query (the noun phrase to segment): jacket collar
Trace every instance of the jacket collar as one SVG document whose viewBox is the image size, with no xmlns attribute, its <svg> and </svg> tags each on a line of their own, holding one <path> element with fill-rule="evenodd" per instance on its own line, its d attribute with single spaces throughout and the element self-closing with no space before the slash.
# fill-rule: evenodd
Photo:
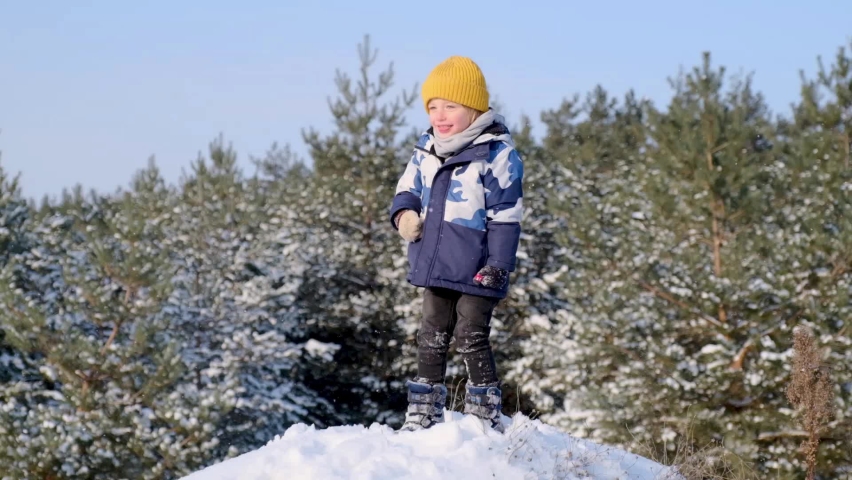
<svg viewBox="0 0 852 480">
<path fill-rule="evenodd" d="M 465 149 L 481 136 L 485 130 L 495 123 L 503 123 L 503 117 L 495 113 L 493 109 L 489 109 L 473 121 L 465 130 L 445 138 L 438 137 L 434 135 L 434 131 L 432 131 L 432 143 L 439 156 L 448 158 L 457 154 Z"/>
<path fill-rule="evenodd" d="M 489 155 L 490 147 L 491 142 L 499 140 L 501 136 L 509 134 L 508 128 L 502 123 L 492 123 L 481 132 L 479 136 L 475 139 L 463 149 L 452 156 L 446 158 L 438 155 L 433 142 L 429 142 L 429 148 L 415 147 L 423 151 L 434 156 L 440 160 L 443 168 L 450 165 L 456 165 L 462 163 L 480 159 Z M 431 137 L 433 134 L 433 129 L 431 127 L 426 131 Z"/>
</svg>

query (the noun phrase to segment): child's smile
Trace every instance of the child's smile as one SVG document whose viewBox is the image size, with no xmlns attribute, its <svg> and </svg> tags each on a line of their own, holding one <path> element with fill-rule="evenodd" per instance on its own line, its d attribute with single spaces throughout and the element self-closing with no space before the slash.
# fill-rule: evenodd
<svg viewBox="0 0 852 480">
<path fill-rule="evenodd" d="M 470 111 L 461 105 L 441 99 L 434 99 L 429 102 L 428 108 L 429 112 L 430 123 L 437 135 L 441 138 L 446 138 L 465 130 L 471 125 L 472 119 L 472 115 Z"/>
</svg>

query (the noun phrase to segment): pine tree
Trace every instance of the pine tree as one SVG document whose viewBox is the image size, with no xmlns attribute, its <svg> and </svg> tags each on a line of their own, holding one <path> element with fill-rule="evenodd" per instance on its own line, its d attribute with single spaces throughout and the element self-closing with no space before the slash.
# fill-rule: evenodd
<svg viewBox="0 0 852 480">
<path fill-rule="evenodd" d="M 803 280 L 820 273 L 813 260 L 816 235 L 804 235 L 803 220 L 816 212 L 793 211 L 789 208 L 808 196 L 790 202 L 789 154 L 775 145 L 784 141 L 769 118 L 762 97 L 752 89 L 749 77 L 724 88 L 724 68 L 713 69 L 707 54 L 703 64 L 673 81 L 674 96 L 665 112 L 648 106 L 647 141 L 633 163 L 622 162 L 610 173 L 577 176 L 564 187 L 575 207 L 564 244 L 575 246 L 574 270 L 566 276 L 566 294 L 572 304 L 563 345 L 571 354 L 560 365 L 570 394 L 565 414 L 552 418 L 600 441 L 634 448 L 651 446 L 660 452 L 679 444 L 695 448 L 712 447 L 708 454 L 723 459 L 728 451 L 755 463 L 761 472 L 779 476 L 796 469 L 793 450 L 778 449 L 782 442 L 772 439 L 789 420 L 783 393 L 793 328 L 800 319 L 821 314 L 801 298 L 808 290 Z M 816 187 L 807 194 L 825 197 Z M 560 342 L 550 341 L 557 352 Z"/>
<path fill-rule="evenodd" d="M 583 309 L 598 296 L 608 295 L 598 274 L 601 251 L 590 251 L 591 245 L 604 247 L 624 232 L 611 223 L 598 226 L 609 214 L 609 202 L 617 203 L 635 195 L 636 175 L 644 159 L 641 150 L 644 140 L 644 105 L 629 91 L 621 105 L 601 88 L 597 87 L 581 104 L 578 96 L 566 101 L 557 109 L 543 112 L 542 120 L 547 130 L 541 146 L 529 155 L 528 182 L 530 194 L 525 195 L 525 202 L 531 205 L 526 223 L 540 253 L 531 272 L 530 285 L 526 290 L 544 292 L 530 301 L 521 314 L 528 316 L 524 326 L 526 334 L 519 337 L 523 352 L 514 363 L 512 374 L 544 420 L 554 424 L 568 426 L 581 435 L 583 425 L 575 425 L 570 419 L 580 407 L 571 399 L 587 388 L 588 373 L 573 361 L 587 346 L 577 340 L 577 322 L 592 322 Z"/>
<path fill-rule="evenodd" d="M 28 248 L 26 224 L 31 215 L 25 199 L 23 198 L 19 183 L 19 176 L 10 177 L 0 162 L 0 223 L 0 261 L 0 266 L 5 266 L 12 255 L 22 253 Z"/>
<path fill-rule="evenodd" d="M 315 340 L 339 346 L 334 356 L 336 368 L 333 372 L 318 371 L 311 385 L 326 398 L 334 400 L 346 423 L 401 422 L 405 398 L 401 382 L 411 373 L 412 355 L 403 349 L 403 342 L 413 342 L 412 313 L 405 310 L 413 291 L 405 282 L 406 259 L 401 240 L 390 227 L 387 214 L 396 181 L 411 150 L 411 144 L 400 138 L 400 130 L 405 124 L 403 113 L 415 99 L 405 93 L 393 100 L 385 99 L 393 85 L 393 66 L 371 78 L 371 70 L 377 55 L 370 47 L 369 36 L 359 47 L 361 65 L 358 78 L 354 80 L 347 74 L 338 71 L 336 81 L 340 96 L 329 104 L 336 129 L 326 137 L 311 129 L 303 133 L 314 167 L 314 177 L 305 187 L 297 208 L 301 224 L 305 226 L 300 242 L 309 263 L 299 300 L 309 318 L 308 330 Z"/>
<path fill-rule="evenodd" d="M 278 186 L 292 186 L 294 182 L 305 181 L 310 176 L 311 172 L 305 164 L 304 160 L 295 153 L 290 145 L 286 145 L 282 148 L 276 143 L 271 146 L 263 158 L 253 158 L 252 162 L 259 171 L 251 181 L 257 181 L 268 180 L 267 186 L 271 187 Z"/>
<path fill-rule="evenodd" d="M 775 425 L 771 416 L 763 412 L 754 416 L 750 412 L 763 409 L 764 402 L 778 397 L 778 390 L 763 380 L 763 368 L 743 370 L 743 361 L 750 344 L 773 332 L 769 329 L 794 319 L 792 310 L 776 302 L 775 292 L 765 289 L 766 281 L 779 272 L 770 264 L 772 239 L 756 234 L 766 215 L 772 211 L 774 155 L 771 146 L 774 130 L 761 95 L 752 90 L 750 77 L 734 81 L 725 92 L 725 68 L 712 69 L 708 53 L 701 67 L 673 82 L 674 96 L 665 112 L 651 109 L 651 166 L 641 180 L 651 208 L 643 210 L 645 227 L 650 234 L 644 250 L 620 249 L 615 265 L 632 269 L 631 283 L 619 290 L 632 296 L 628 312 L 643 316 L 651 322 L 629 322 L 634 328 L 623 337 L 626 369 L 622 367 L 630 382 L 642 377 L 644 386 L 608 404 L 614 408 L 623 402 L 638 402 L 645 416 L 663 420 L 647 426 L 621 417 L 617 419 L 663 448 L 663 441 L 690 431 L 694 438 L 684 439 L 702 447 L 712 441 L 722 442 L 742 457 L 759 460 L 754 441 L 748 434 Z M 647 397 L 639 393 L 648 388 Z"/>
<path fill-rule="evenodd" d="M 6 331 L 6 341 L 26 355 L 39 374 L 31 374 L 24 385 L 4 393 L 7 400 L 0 422 L 5 433 L 0 454 L 7 475 L 63 478 L 175 478 L 201 467 L 215 438 L 208 427 L 228 407 L 215 396 L 207 395 L 204 402 L 192 386 L 180 382 L 183 373 L 177 344 L 168 333 L 173 314 L 167 303 L 171 288 L 168 261 L 158 242 L 162 239 L 146 219 L 124 215 L 121 205 L 105 197 L 94 197 L 74 211 L 51 216 L 30 227 L 29 249 L 12 257 L 1 272 L 0 298 L 4 305 L 0 317 Z"/>
<path fill-rule="evenodd" d="M 301 285 L 300 267 L 281 253 L 289 247 L 290 227 L 287 223 L 289 213 L 258 179 L 245 179 L 237 165 L 236 151 L 224 145 L 221 137 L 210 144 L 209 158 L 199 157 L 179 186 L 178 199 L 169 227 L 174 233 L 167 242 L 175 270 L 175 307 L 181 311 L 181 323 L 175 326 L 183 341 L 183 358 L 197 374 L 191 378 L 200 390 L 224 385 L 234 393 L 234 408 L 214 427 L 220 443 L 213 458 L 222 459 L 258 448 L 294 423 L 305 422 L 323 426 L 334 417 L 330 403 L 306 386 L 302 363 L 313 365 L 327 363 L 325 358 L 316 359 L 312 354 L 319 346 L 306 333 L 295 293 Z M 280 168 L 264 174 L 288 173 Z"/>
<path fill-rule="evenodd" d="M 814 331 L 817 347 L 834 380 L 834 411 L 827 423 L 816 453 L 817 474 L 832 478 L 849 469 L 852 464 L 852 455 L 847 447 L 852 429 L 852 374 L 847 367 L 852 359 L 852 335 L 849 328 L 852 290 L 852 167 L 850 163 L 850 130 L 852 126 L 852 59 L 847 48 L 839 48 L 833 63 L 827 68 L 819 58 L 816 79 L 802 78 L 801 100 L 794 106 L 792 119 L 782 123 L 785 145 L 784 157 L 777 164 L 780 180 L 778 186 L 780 202 L 775 205 L 772 221 L 790 234 L 783 240 L 785 258 L 778 254 L 772 261 L 788 263 L 788 274 L 778 280 L 789 294 L 788 302 L 794 305 L 798 320 Z M 804 471 L 805 455 L 799 454 L 798 447 L 807 434 L 798 428 L 801 412 L 792 412 L 787 408 L 777 430 L 761 436 L 767 450 L 789 452 L 790 460 L 782 462 L 780 468 L 797 473 Z M 783 348 L 792 348 L 794 334 L 788 329 Z M 755 345 L 754 354 L 764 355 L 762 345 Z"/>
<path fill-rule="evenodd" d="M 10 178 L 4 169 L 0 166 L 0 247 L 0 277 L 9 284 L 29 289 L 34 287 L 21 285 L 26 279 L 26 272 L 15 266 L 15 258 L 34 247 L 31 232 L 31 212 L 27 209 L 18 184 L 18 178 Z M 0 402 L 6 407 L 4 412 L 0 412 L 0 432 L 7 440 L 15 433 L 10 426 L 14 415 L 27 413 L 17 405 L 17 397 L 30 395 L 44 388 L 41 384 L 38 359 L 29 354 L 26 349 L 19 348 L 9 336 L 15 333 L 10 331 L 10 325 L 0 317 Z"/>
<path fill-rule="evenodd" d="M 528 118 L 522 118 L 520 127 L 512 128 L 515 147 L 524 160 L 524 217 L 521 227 L 522 232 L 518 250 L 518 264 L 511 278 L 510 295 L 494 309 L 492 347 L 504 387 L 504 414 L 516 409 L 526 413 L 548 409 L 554 400 L 542 391 L 539 357 L 524 355 L 539 328 L 549 329 L 565 305 L 561 298 L 562 290 L 561 276 L 566 264 L 565 251 L 559 248 L 556 238 L 563 225 L 558 216 L 550 211 L 551 193 L 561 172 L 560 164 L 534 141 Z M 458 403 L 461 409 L 464 391 L 460 389 Z M 454 363 L 463 364 L 459 357 Z"/>
</svg>

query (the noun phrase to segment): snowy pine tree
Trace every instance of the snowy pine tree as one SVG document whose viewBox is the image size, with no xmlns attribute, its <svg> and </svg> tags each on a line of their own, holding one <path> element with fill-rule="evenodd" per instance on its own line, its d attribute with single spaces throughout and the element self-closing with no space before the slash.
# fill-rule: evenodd
<svg viewBox="0 0 852 480">
<path fill-rule="evenodd" d="M 542 392 L 540 358 L 525 355 L 531 339 L 542 329 L 549 330 L 565 307 L 562 295 L 561 274 L 566 267 L 565 250 L 560 248 L 556 238 L 564 223 L 550 209 L 551 195 L 561 171 L 560 166 L 542 147 L 536 145 L 531 133 L 530 122 L 524 117 L 521 128 L 514 128 L 513 136 L 515 147 L 524 160 L 524 207 L 525 211 L 517 256 L 518 264 L 511 277 L 512 287 L 509 295 L 494 311 L 492 345 L 498 365 L 498 371 L 505 385 L 503 393 L 504 413 L 509 414 L 517 408 L 526 412 L 547 410 L 553 399 Z M 462 389 L 458 394 L 463 397 Z"/>
<path fill-rule="evenodd" d="M 544 420 L 557 425 L 569 426 L 580 435 L 582 426 L 571 423 L 571 416 L 579 413 L 580 406 L 571 401 L 579 392 L 586 389 L 587 372 L 575 363 L 575 357 L 588 347 L 576 335 L 577 323 L 590 323 L 594 320 L 585 316 L 584 306 L 596 302 L 595 295 L 603 302 L 608 294 L 598 273 L 600 259 L 589 251 L 589 245 L 605 241 L 600 235 L 618 236 L 628 231 L 609 224 L 602 231 L 594 226 L 608 214 L 607 202 L 620 202 L 633 195 L 637 184 L 635 175 L 643 159 L 640 150 L 644 134 L 643 105 L 629 92 L 621 106 L 599 86 L 581 104 L 578 97 L 564 101 L 560 108 L 542 113 L 542 119 L 547 129 L 542 146 L 529 156 L 527 173 L 531 192 L 526 199 L 532 206 L 527 222 L 531 236 L 539 237 L 539 231 L 546 233 L 546 238 L 538 239 L 549 254 L 537 261 L 538 274 L 531 279 L 531 285 L 549 293 L 551 300 L 539 297 L 527 307 L 526 335 L 521 337 L 522 353 L 514 363 L 512 375 L 521 386 L 523 395 L 528 396 Z"/>
<path fill-rule="evenodd" d="M 717 445 L 708 452 L 721 458 L 729 451 L 757 464 L 760 470 L 781 476 L 798 469 L 795 452 L 772 437 L 790 421 L 784 394 L 793 327 L 804 318 L 827 314 L 802 295 L 807 281 L 826 267 L 811 260 L 819 248 L 803 230 L 804 220 L 817 211 L 806 209 L 783 216 L 797 201 L 825 196 L 827 191 L 815 186 L 803 196 L 789 197 L 791 177 L 784 164 L 790 160 L 772 143 L 780 143 L 761 98 L 746 79 L 723 91 L 724 69 L 712 69 L 707 56 L 703 65 L 673 82 L 676 92 L 666 112 L 649 107 L 647 142 L 633 159 L 626 157 L 602 175 L 576 167 L 563 195 L 572 201 L 571 222 L 562 244 L 576 252 L 564 291 L 572 307 L 559 335 L 548 332 L 535 339 L 542 344 L 530 353 L 550 360 L 549 383 L 557 386 L 560 376 L 568 392 L 566 410 L 551 416 L 552 421 L 607 443 L 664 450 L 684 441 L 698 448 Z M 825 338 L 830 350 L 839 349 L 845 338 Z M 826 231 L 824 222 L 812 231 Z"/>
<path fill-rule="evenodd" d="M 220 139 L 210 145 L 209 158 L 200 157 L 193 165 L 193 171 L 182 179 L 168 228 L 173 231 L 166 243 L 174 265 L 175 305 L 181 312 L 181 323 L 175 327 L 181 337 L 183 359 L 197 374 L 186 378 L 200 388 L 223 387 L 234 393 L 234 407 L 216 426 L 216 436 L 221 441 L 213 458 L 221 459 L 258 448 L 294 423 L 305 422 L 323 425 L 334 419 L 328 402 L 307 386 L 301 363 L 305 358 L 310 366 L 328 362 L 325 358 L 316 359 L 312 352 L 319 346 L 308 337 L 295 295 L 302 284 L 300 266 L 290 262 L 284 253 L 289 247 L 290 226 L 283 222 L 288 216 L 256 179 L 245 179 L 237 165 L 236 153 Z"/>
<path fill-rule="evenodd" d="M 311 385 L 326 398 L 333 399 L 345 422 L 368 423 L 374 421 L 393 424 L 401 421 L 406 399 L 402 381 L 413 373 L 414 353 L 403 346 L 413 344 L 413 325 L 420 311 L 408 309 L 414 291 L 405 282 L 406 259 L 402 240 L 389 225 L 388 210 L 397 179 L 410 153 L 412 144 L 399 136 L 405 122 L 403 114 L 415 98 L 405 94 L 393 100 L 385 100 L 393 84 L 393 66 L 371 79 L 371 70 L 376 58 L 367 38 L 359 47 L 361 66 L 356 80 L 339 71 L 336 80 L 340 95 L 330 105 L 336 129 L 325 137 L 312 129 L 303 134 L 313 160 L 314 176 L 304 187 L 298 205 L 298 213 L 303 229 L 300 245 L 309 264 L 301 291 L 300 302 L 309 317 L 307 327 L 313 339 L 340 347 L 334 354 L 335 370 L 317 372 Z"/>
<path fill-rule="evenodd" d="M 11 257 L 0 273 L 1 323 L 6 333 L 5 341 L 24 354 L 34 368 L 22 382 L 4 385 L 5 408 L 0 416 L 0 427 L 4 431 L 0 459 L 5 474 L 21 477 L 114 479 L 175 478 L 199 468 L 216 439 L 209 427 L 228 405 L 217 395 L 200 396 L 198 391 L 183 382 L 178 343 L 170 337 L 169 326 L 175 315 L 168 302 L 170 274 L 167 259 L 160 248 L 158 231 L 142 218 L 127 216 L 118 202 L 93 197 L 90 202 L 30 225 L 28 249 Z"/>
<path fill-rule="evenodd" d="M 784 249 L 778 249 L 771 262 L 786 264 L 786 274 L 774 281 L 786 295 L 784 299 L 796 313 L 798 320 L 814 330 L 824 360 L 830 366 L 835 389 L 836 407 L 817 452 L 817 474 L 832 478 L 850 470 L 852 454 L 847 446 L 852 429 L 852 373 L 847 367 L 852 359 L 852 333 L 850 329 L 852 285 L 852 136 L 852 58 L 849 50 L 840 47 L 832 64 L 826 67 L 820 59 L 816 79 L 802 78 L 801 100 L 795 105 L 793 119 L 781 125 L 786 142 L 784 155 L 776 164 L 778 197 L 771 219 L 773 227 L 768 233 Z M 806 435 L 800 429 L 796 414 L 785 405 L 782 421 L 776 430 L 760 435 L 768 450 L 791 452 L 791 458 L 778 460 L 778 468 L 798 473 L 803 471 L 804 456 L 796 451 Z M 754 361 L 767 363 L 765 342 L 754 343 L 750 354 Z M 785 337 L 779 347 L 789 359 L 793 341 L 792 330 L 784 324 Z"/>
</svg>

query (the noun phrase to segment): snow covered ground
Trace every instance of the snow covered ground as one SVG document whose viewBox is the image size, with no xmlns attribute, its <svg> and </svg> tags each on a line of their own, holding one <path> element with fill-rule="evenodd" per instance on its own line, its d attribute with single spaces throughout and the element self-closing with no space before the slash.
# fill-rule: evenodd
<svg viewBox="0 0 852 480">
<path fill-rule="evenodd" d="M 261 448 L 186 476 L 183 480 L 251 480 L 356 479 L 363 480 L 492 479 L 523 480 L 544 479 L 675 480 L 680 478 L 666 467 L 650 460 L 618 449 L 599 445 L 567 435 L 553 428 L 519 414 L 503 420 L 509 425 L 505 435 L 485 429 L 482 423 L 473 417 L 447 411 L 446 423 L 418 432 L 396 433 L 389 427 L 374 423 L 368 428 L 361 426 L 341 426 L 320 430 L 301 424 L 293 426 Z"/>
</svg>

